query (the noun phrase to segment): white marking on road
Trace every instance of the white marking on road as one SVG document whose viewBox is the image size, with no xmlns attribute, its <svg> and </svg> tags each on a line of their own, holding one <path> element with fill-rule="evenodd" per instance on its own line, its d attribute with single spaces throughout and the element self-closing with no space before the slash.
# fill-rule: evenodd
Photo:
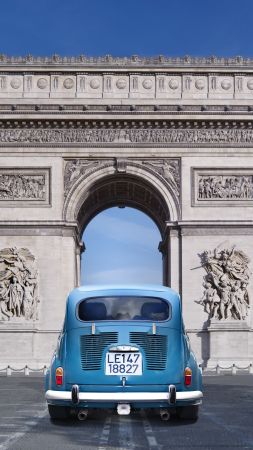
<svg viewBox="0 0 253 450">
<path fill-rule="evenodd" d="M 148 441 L 149 449 L 156 449 L 156 450 L 160 448 L 154 435 L 153 430 L 150 423 L 147 418 L 144 412 L 142 414 L 143 419 L 142 420 L 145 433 L 147 441 Z"/>
<path fill-rule="evenodd" d="M 129 448 L 133 449 L 136 447 L 134 442 L 135 442 L 132 429 L 132 421 L 131 417 L 127 416 L 128 417 L 120 416 L 119 417 L 119 441 L 120 449 L 125 449 Z"/>
<path fill-rule="evenodd" d="M 104 425 L 99 442 L 99 445 L 98 450 L 106 450 L 109 439 L 110 430 L 111 424 L 111 417 L 107 417 L 105 421 Z"/>
<path fill-rule="evenodd" d="M 20 430 L 17 432 L 12 433 L 10 434 L 9 432 L 7 439 L 1 444 L 0 445 L 0 450 L 6 450 L 18 440 L 24 436 L 30 429 L 33 426 L 37 425 L 40 419 L 47 415 L 47 409 L 43 409 L 45 410 L 38 412 L 38 413 L 34 418 L 37 420 L 29 423 L 31 424 L 26 423 L 24 427 Z M 16 429 L 17 428 L 17 424 L 14 425 Z M 15 419 L 15 416 L 13 416 L 13 419 Z"/>
</svg>

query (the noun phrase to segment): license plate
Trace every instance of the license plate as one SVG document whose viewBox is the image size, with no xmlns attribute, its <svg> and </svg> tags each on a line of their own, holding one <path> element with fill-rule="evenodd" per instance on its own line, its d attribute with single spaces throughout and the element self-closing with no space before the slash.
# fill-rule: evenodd
<svg viewBox="0 0 253 450">
<path fill-rule="evenodd" d="M 137 352 L 135 353 L 131 352 L 117 353 L 111 352 L 106 352 L 106 356 L 105 375 L 117 375 L 121 376 L 130 375 L 142 375 L 142 357 L 141 353 Z"/>
</svg>

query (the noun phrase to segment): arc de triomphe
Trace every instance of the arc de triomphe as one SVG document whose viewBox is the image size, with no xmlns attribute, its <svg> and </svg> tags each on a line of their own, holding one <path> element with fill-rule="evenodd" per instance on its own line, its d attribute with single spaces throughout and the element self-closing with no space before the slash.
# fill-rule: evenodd
<svg viewBox="0 0 253 450">
<path fill-rule="evenodd" d="M 9 364 L 17 368 L 26 364 L 39 367 L 49 361 L 63 317 L 67 292 L 79 283 L 80 269 L 81 235 L 86 225 L 97 213 L 110 206 L 133 206 L 147 213 L 156 223 L 162 234 L 163 282 L 181 293 L 186 328 L 199 360 L 210 366 L 236 364 L 243 367 L 253 362 L 252 264 L 253 253 L 253 60 L 240 58 L 145 58 L 81 57 L 61 58 L 56 55 L 51 58 L 16 58 L 0 56 L 0 302 L 1 366 Z"/>
</svg>

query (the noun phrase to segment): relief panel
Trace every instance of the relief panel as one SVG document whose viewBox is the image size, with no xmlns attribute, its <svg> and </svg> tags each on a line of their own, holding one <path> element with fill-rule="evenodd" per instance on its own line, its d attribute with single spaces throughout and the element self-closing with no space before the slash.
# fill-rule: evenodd
<svg viewBox="0 0 253 450">
<path fill-rule="evenodd" d="M 34 205 L 43 206 L 50 206 L 50 168 L 9 168 L 0 168 L 0 207 L 33 207 Z"/>
<path fill-rule="evenodd" d="M 232 321 L 245 320 L 248 315 L 250 307 L 249 284 L 250 278 L 249 259 L 245 253 L 234 246 L 225 248 L 221 245 L 211 251 L 205 251 L 199 255 L 202 266 L 206 272 L 203 285 L 204 291 L 202 298 L 199 302 L 204 307 L 204 311 L 208 314 L 209 320 Z"/>
<path fill-rule="evenodd" d="M 18 322 L 29 321 L 38 319 L 37 314 L 38 313 L 37 308 L 39 302 L 38 293 L 38 272 L 35 263 L 35 258 L 27 248 L 19 248 L 14 247 L 10 248 L 5 248 L 0 250 L 0 323 L 5 321 Z"/>
<path fill-rule="evenodd" d="M 212 168 L 204 169 L 192 168 L 192 206 L 237 206 L 241 207 L 248 206 L 253 206 L 253 169 L 238 168 L 224 169 L 218 169 Z"/>
<path fill-rule="evenodd" d="M 160 74 L 156 76 L 156 98 L 176 98 L 180 99 L 182 95 L 182 80 L 181 76 L 176 76 L 178 75 L 169 76 Z"/>
<path fill-rule="evenodd" d="M 84 74 L 77 76 L 77 97 L 84 98 L 102 98 L 103 86 L 103 79 L 102 75 L 98 74 L 92 74 L 90 75 Z"/>
<path fill-rule="evenodd" d="M 156 86 L 155 78 L 153 75 L 149 75 L 143 76 L 145 75 L 132 74 L 134 75 L 130 75 L 130 97 L 133 98 L 155 98 L 155 84 Z"/>
</svg>

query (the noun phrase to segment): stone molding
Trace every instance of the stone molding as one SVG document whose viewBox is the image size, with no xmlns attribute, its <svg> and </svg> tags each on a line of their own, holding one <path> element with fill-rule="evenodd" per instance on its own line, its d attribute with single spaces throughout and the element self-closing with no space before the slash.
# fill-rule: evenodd
<svg viewBox="0 0 253 450">
<path fill-rule="evenodd" d="M 253 168 L 241 168 L 237 167 L 233 168 L 209 168 L 192 168 L 191 171 L 192 197 L 192 206 L 232 206 L 243 207 L 248 206 L 253 207 Z"/>
<path fill-rule="evenodd" d="M 57 54 L 50 56 L 43 57 L 41 56 L 34 56 L 30 54 L 23 56 L 10 56 L 2 54 L 0 56 L 0 66 L 7 64 L 11 66 L 16 65 L 37 66 L 51 66 L 64 65 L 75 68 L 76 65 L 81 65 L 89 67 L 105 65 L 110 67 L 115 66 L 123 67 L 128 66 L 135 67 L 139 65 L 142 66 L 151 66 L 174 67 L 178 66 L 189 67 L 201 67 L 201 66 L 210 68 L 215 67 L 223 67 L 227 69 L 232 66 L 241 67 L 253 67 L 253 59 L 240 56 L 240 55 L 232 57 L 219 57 L 215 56 L 205 57 L 194 57 L 187 55 L 180 57 L 172 57 L 161 55 L 150 57 L 143 57 L 138 55 L 134 55 L 127 57 L 115 57 L 111 55 L 98 56 L 98 57 L 84 55 L 74 56 L 61 56 Z"/>
<path fill-rule="evenodd" d="M 59 104 L 55 103 L 46 104 L 37 102 L 35 103 L 16 103 L 14 98 L 12 103 L 4 103 L 0 104 L 0 116 L 9 116 L 13 118 L 22 114 L 25 121 L 25 116 L 33 114 L 33 119 L 42 116 L 44 120 L 60 113 L 63 117 L 70 116 L 83 116 L 88 116 L 89 120 L 92 120 L 92 116 L 99 113 L 105 115 L 107 120 L 111 115 L 114 120 L 116 115 L 118 119 L 122 116 L 130 115 L 135 121 L 135 116 L 141 115 L 155 117 L 155 121 L 160 116 L 184 116 L 198 115 L 205 120 L 205 116 L 215 115 L 220 116 L 247 116 L 246 120 L 251 117 L 253 105 L 234 104 L 230 103 L 225 105 L 223 104 L 201 104 L 201 102 L 195 102 L 195 104 L 187 104 L 179 102 L 176 104 L 152 104 L 153 103 L 132 104 L 128 103 L 124 104 L 108 104 L 108 102 L 94 103 L 90 102 L 84 105 L 79 103 L 75 104 L 63 103 Z"/>
<path fill-rule="evenodd" d="M 251 121 L 230 123 L 221 121 L 163 121 L 155 122 L 131 121 L 122 123 L 110 121 L 109 122 L 69 121 L 59 122 L 55 121 L 51 122 L 30 121 L 26 129 L 26 124 L 23 120 L 21 123 L 14 122 L 2 123 L 0 130 L 0 146 L 47 146 L 48 144 L 52 146 L 109 146 L 152 146 L 154 145 L 162 147 L 206 146 L 223 147 L 229 146 L 246 147 L 252 147 L 253 141 L 253 130 Z"/>
<path fill-rule="evenodd" d="M 0 168 L 0 207 L 23 207 L 46 206 L 51 206 L 51 168 L 28 168 L 6 167 L 4 168 Z"/>
<path fill-rule="evenodd" d="M 194 71 L 186 73 L 178 71 L 173 73 L 155 72 L 148 72 L 148 66 L 146 72 L 100 72 L 89 71 L 83 72 L 43 72 L 37 73 L 22 71 L 13 73 L 9 71 L 0 71 L 0 98 L 35 98 L 62 99 L 66 98 L 95 99 L 168 99 L 174 100 L 189 99 L 201 100 L 205 99 L 226 101 L 244 99 L 253 100 L 253 71 L 245 73 L 234 73 L 230 71 L 202 73 Z"/>
</svg>

